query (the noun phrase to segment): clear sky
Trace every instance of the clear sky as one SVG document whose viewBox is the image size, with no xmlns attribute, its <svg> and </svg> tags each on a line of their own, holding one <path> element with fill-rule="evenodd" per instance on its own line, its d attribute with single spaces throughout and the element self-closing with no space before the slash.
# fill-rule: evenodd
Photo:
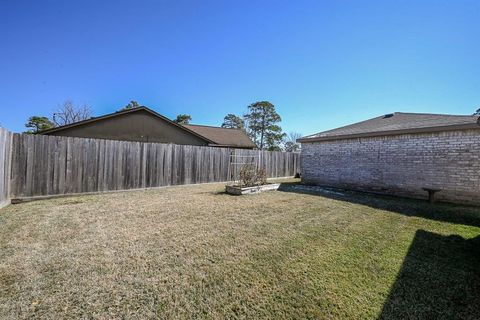
<svg viewBox="0 0 480 320">
<path fill-rule="evenodd" d="M 0 125 L 15 131 L 22 131 L 27 118 L 32 115 L 50 115 L 57 105 L 67 99 L 91 105 L 96 116 L 117 110 L 133 99 L 172 119 L 179 113 L 192 114 L 194 124 L 220 125 L 226 113 L 244 113 L 248 104 L 260 100 L 268 100 L 274 103 L 283 119 L 282 126 L 286 132 L 295 131 L 306 135 L 395 111 L 470 114 L 480 106 L 480 1 L 441 0 L 391 1 L 293 1 L 181 1 L 44 1 L 0 0 Z"/>
</svg>

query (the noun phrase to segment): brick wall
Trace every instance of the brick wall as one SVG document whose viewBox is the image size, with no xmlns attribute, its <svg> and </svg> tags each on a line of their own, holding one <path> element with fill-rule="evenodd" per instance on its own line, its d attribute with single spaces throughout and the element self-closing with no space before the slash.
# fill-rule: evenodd
<svg viewBox="0 0 480 320">
<path fill-rule="evenodd" d="M 302 143 L 301 165 L 303 182 L 313 184 L 338 187 L 418 198 L 427 198 L 427 193 L 421 189 L 426 187 L 443 189 L 436 195 L 436 199 L 451 202 L 480 205 L 480 130 L 465 130 L 436 133 L 427 133 L 352 139 L 307 143 Z"/>
</svg>

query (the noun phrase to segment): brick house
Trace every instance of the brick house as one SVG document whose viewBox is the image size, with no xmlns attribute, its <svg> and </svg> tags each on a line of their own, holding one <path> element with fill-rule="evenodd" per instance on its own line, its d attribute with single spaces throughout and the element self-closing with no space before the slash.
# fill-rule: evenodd
<svg viewBox="0 0 480 320">
<path fill-rule="evenodd" d="M 418 198 L 427 198 L 427 193 L 424 189 L 441 189 L 435 196 L 438 200 L 466 204 L 480 205 L 480 118 L 476 116 L 468 116 L 404 113 L 398 112 L 305 137 L 298 140 L 302 145 L 301 157 L 302 179 L 304 183 L 344 188 L 356 190 Z"/>
</svg>

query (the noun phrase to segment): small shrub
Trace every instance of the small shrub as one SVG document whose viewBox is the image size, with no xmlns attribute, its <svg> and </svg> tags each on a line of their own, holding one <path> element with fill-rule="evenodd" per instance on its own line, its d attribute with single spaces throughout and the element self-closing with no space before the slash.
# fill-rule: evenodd
<svg viewBox="0 0 480 320">
<path fill-rule="evenodd" d="M 258 180 L 261 185 L 265 185 L 267 182 L 267 174 L 265 169 L 259 169 L 257 172 L 257 174 Z"/>
<path fill-rule="evenodd" d="M 240 181 L 240 185 L 243 186 L 249 187 L 251 186 L 262 185 L 267 183 L 267 175 L 265 169 L 256 169 L 255 165 L 251 164 L 245 164 L 241 167 L 239 175 Z"/>
<path fill-rule="evenodd" d="M 254 165 L 252 164 L 246 164 L 241 167 L 239 175 L 240 175 L 240 184 L 243 185 L 248 186 L 252 186 L 255 184 L 256 176 L 256 170 Z"/>
</svg>

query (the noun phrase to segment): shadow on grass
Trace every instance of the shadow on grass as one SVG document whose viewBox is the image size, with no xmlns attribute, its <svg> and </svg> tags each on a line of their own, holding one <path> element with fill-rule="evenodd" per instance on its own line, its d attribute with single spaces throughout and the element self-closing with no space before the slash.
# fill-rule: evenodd
<svg viewBox="0 0 480 320">
<path fill-rule="evenodd" d="M 379 319 L 480 319 L 480 235 L 472 239 L 465 239 L 457 235 L 445 236 L 421 230 L 417 230 L 414 238 L 397 277 L 384 304 Z M 282 183 L 278 191 L 317 195 L 324 197 L 363 205 L 404 215 L 451 223 L 480 227 L 480 208 L 442 203 L 431 205 L 425 200 L 410 199 L 378 195 L 333 188 L 325 188 L 306 186 L 296 183 Z"/>
<path fill-rule="evenodd" d="M 328 198 L 345 201 L 368 206 L 373 208 L 390 211 L 408 216 L 412 216 L 451 223 L 480 227 L 480 207 L 465 206 L 443 203 L 430 204 L 425 200 L 410 199 L 390 196 L 379 195 L 368 193 L 352 191 L 335 188 L 324 188 L 304 185 L 294 182 L 289 183 L 282 183 L 278 191 L 306 194 L 319 195 Z"/>
<path fill-rule="evenodd" d="M 480 319 L 480 236 L 473 239 L 465 239 L 459 236 L 444 236 L 422 230 L 418 230 L 405 258 L 400 271 L 380 314 L 379 319 Z"/>
</svg>

